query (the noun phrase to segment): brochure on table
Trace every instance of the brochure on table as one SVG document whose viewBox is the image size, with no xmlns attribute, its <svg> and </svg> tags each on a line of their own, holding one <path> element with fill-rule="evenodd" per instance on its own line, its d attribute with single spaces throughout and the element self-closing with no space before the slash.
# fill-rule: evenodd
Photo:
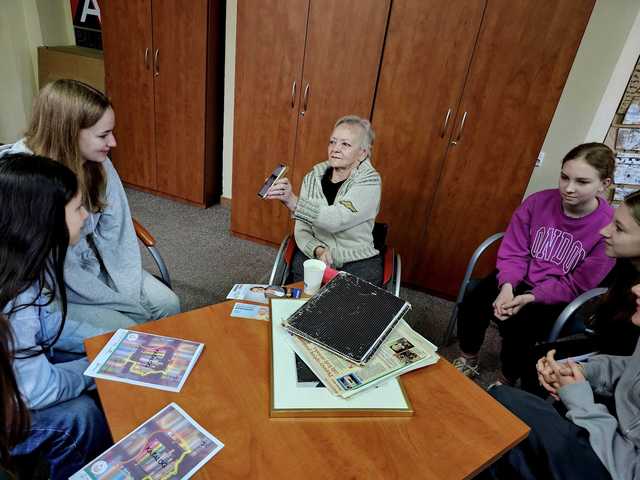
<svg viewBox="0 0 640 480">
<path fill-rule="evenodd" d="M 127 383 L 175 392 L 180 391 L 196 362 L 204 347 L 203 343 L 123 329 L 118 329 L 109 341 L 86 370 L 84 374 L 88 376 Z"/>
<path fill-rule="evenodd" d="M 88 464 L 81 470 L 71 476 L 69 480 L 91 480 L 124 479 L 137 480 L 160 479 L 187 479 L 193 476 L 200 468 L 223 448 L 224 444 L 204 429 L 175 403 L 171 403 L 139 427 Z"/>
<path fill-rule="evenodd" d="M 333 395 L 325 388 L 305 388 L 297 385 L 295 354 L 289 343 L 289 334 L 282 325 L 283 321 L 304 304 L 305 300 L 273 299 L 271 303 L 272 326 L 271 405 L 271 417 L 323 416 L 411 416 L 413 412 L 410 402 L 406 397 L 400 382 L 396 377 L 347 400 Z"/>
</svg>

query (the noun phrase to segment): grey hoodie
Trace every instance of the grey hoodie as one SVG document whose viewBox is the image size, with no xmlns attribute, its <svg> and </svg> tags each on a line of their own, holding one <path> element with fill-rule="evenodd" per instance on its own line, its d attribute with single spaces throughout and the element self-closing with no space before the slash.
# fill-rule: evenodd
<svg viewBox="0 0 640 480">
<path fill-rule="evenodd" d="M 592 357 L 583 365 L 586 382 L 571 384 L 559 389 L 558 394 L 568 409 L 566 416 L 577 425 L 584 428 L 588 431 L 591 446 L 609 472 L 612 478 L 617 480 L 640 479 L 640 384 L 640 340 L 632 356 L 619 356 L 599 355 Z M 601 395 L 614 395 L 617 417 L 610 414 L 605 406 L 594 402 L 594 391 Z"/>
<path fill-rule="evenodd" d="M 103 211 L 89 215 L 82 230 L 81 238 L 77 244 L 69 247 L 65 263 L 65 282 L 69 303 L 92 305 L 119 311 L 125 314 L 132 313 L 151 318 L 151 313 L 141 304 L 142 284 L 142 271 L 141 256 L 126 195 L 119 176 L 108 158 L 103 164 L 106 175 L 106 206 Z M 14 144 L 0 147 L 0 158 L 10 153 L 31 153 L 23 139 Z"/>
</svg>

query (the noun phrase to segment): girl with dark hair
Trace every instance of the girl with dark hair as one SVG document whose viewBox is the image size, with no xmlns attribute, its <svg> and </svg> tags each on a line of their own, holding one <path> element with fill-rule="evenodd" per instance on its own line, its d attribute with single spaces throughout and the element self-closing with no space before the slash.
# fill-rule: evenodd
<svg viewBox="0 0 640 480">
<path fill-rule="evenodd" d="M 495 272 L 481 281 L 466 297 L 460 307 L 458 319 L 458 333 L 462 355 L 452 363 L 467 376 L 478 375 L 478 354 L 484 340 L 485 332 L 492 320 L 496 323 L 502 338 L 501 359 L 502 373 L 497 381 L 513 384 L 525 373 L 536 341 L 545 339 L 554 321 L 566 304 L 582 293 L 600 284 L 615 263 L 605 255 L 605 242 L 599 231 L 611 222 L 613 211 L 602 195 L 610 184 L 615 164 L 615 157 L 611 148 L 599 143 L 590 143 L 576 146 L 563 159 L 558 188 L 534 193 L 525 200 L 512 217 L 499 250 Z"/>
<path fill-rule="evenodd" d="M 13 342 L 10 327 L 5 317 L 0 314 L 0 424 L 2 428 L 0 432 L 0 478 L 3 478 L 3 467 L 10 470 L 13 466 L 10 456 L 10 449 L 21 441 L 26 435 L 30 423 L 29 412 L 20 394 L 12 368 Z"/>
<path fill-rule="evenodd" d="M 616 265 L 612 273 L 612 282 L 608 291 L 598 305 L 595 313 L 588 323 L 595 333 L 593 350 L 612 355 L 632 355 L 640 334 L 640 329 L 630 320 L 636 309 L 636 297 L 631 292 L 631 287 L 640 283 L 640 189 L 628 195 L 616 210 L 613 221 L 600 232 L 605 237 L 606 255 L 617 259 Z"/>
<path fill-rule="evenodd" d="M 66 288 L 69 301 L 68 323 L 58 348 L 82 353 L 84 339 L 98 334 L 179 313 L 180 305 L 178 297 L 166 286 L 142 268 L 141 256 L 125 192 L 117 172 L 108 157 L 110 149 L 116 146 L 114 134 L 115 116 L 109 100 L 103 93 L 84 83 L 74 80 L 60 79 L 46 85 L 35 99 L 32 116 L 25 138 L 12 145 L 0 149 L 0 156 L 9 153 L 33 153 L 51 158 L 72 170 L 77 176 L 83 204 L 90 214 L 78 242 L 69 249 L 65 265 Z"/>
<path fill-rule="evenodd" d="M 103 414 L 86 390 L 93 387 L 93 380 L 82 374 L 89 364 L 85 357 L 58 364 L 52 348 L 59 338 L 65 323 L 67 300 L 64 285 L 64 264 L 68 246 L 78 242 L 84 222 L 88 215 L 82 204 L 82 198 L 75 175 L 68 168 L 47 158 L 24 154 L 14 154 L 0 158 L 0 276 L 0 313 L 9 320 L 14 339 L 12 364 L 20 393 L 31 414 L 31 426 L 24 439 L 11 449 L 11 455 L 18 456 L 41 451 L 49 461 L 52 479 L 67 478 L 110 444 L 110 438 Z"/>
</svg>

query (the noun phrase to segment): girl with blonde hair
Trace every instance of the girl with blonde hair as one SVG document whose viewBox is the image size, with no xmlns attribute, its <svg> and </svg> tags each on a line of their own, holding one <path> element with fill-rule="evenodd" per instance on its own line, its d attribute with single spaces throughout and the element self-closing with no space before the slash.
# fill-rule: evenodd
<svg viewBox="0 0 640 480">
<path fill-rule="evenodd" d="M 110 149 L 117 145 L 114 135 L 115 117 L 110 101 L 104 94 L 90 86 L 79 81 L 62 79 L 46 85 L 35 100 L 32 117 L 25 138 L 0 150 L 0 156 L 9 153 L 33 153 L 51 158 L 65 165 L 76 174 L 84 205 L 90 214 L 84 226 L 80 240 L 69 250 L 65 264 L 65 280 L 68 299 L 68 320 L 59 347 L 71 351 L 82 351 L 84 338 L 119 328 L 126 328 L 134 324 L 175 314 L 180 311 L 179 300 L 169 288 L 142 269 L 141 257 L 126 195 L 120 179 L 108 156 Z"/>
</svg>

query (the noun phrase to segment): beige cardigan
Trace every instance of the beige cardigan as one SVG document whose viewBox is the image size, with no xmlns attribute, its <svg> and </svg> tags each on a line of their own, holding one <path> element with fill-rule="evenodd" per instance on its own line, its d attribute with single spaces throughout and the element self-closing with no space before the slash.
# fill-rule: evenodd
<svg viewBox="0 0 640 480">
<path fill-rule="evenodd" d="M 339 268 L 346 263 L 373 257 L 379 253 L 374 247 L 372 232 L 376 216 L 379 210 L 381 194 L 381 177 L 368 160 L 364 160 L 352 173 L 341 186 L 338 191 L 333 205 L 329 205 L 323 192 L 321 182 L 323 175 L 329 166 L 327 161 L 317 164 L 304 178 L 296 209 L 293 214 L 295 220 L 295 240 L 300 249 L 308 258 L 314 258 L 314 251 L 318 246 L 328 247 L 334 262 L 333 266 Z"/>
</svg>

